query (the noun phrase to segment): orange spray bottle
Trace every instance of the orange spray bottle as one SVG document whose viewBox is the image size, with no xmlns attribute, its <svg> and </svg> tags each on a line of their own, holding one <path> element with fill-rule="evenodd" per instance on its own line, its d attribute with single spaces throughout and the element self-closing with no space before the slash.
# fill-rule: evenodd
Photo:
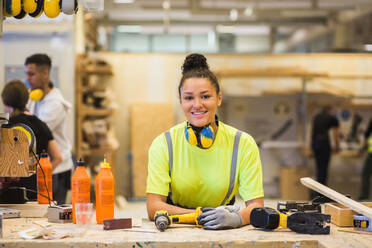
<svg viewBox="0 0 372 248">
<path fill-rule="evenodd" d="M 71 180 L 72 197 L 73 215 L 73 223 L 76 224 L 75 208 L 75 204 L 84 203 L 90 203 L 90 179 L 87 172 L 84 167 L 84 163 L 81 158 L 78 162 L 77 160 L 77 166 Z"/>
<path fill-rule="evenodd" d="M 48 154 L 44 152 L 40 154 L 39 166 L 37 168 L 37 192 L 38 190 L 37 199 L 39 204 L 48 204 L 53 200 L 52 191 L 52 166 L 48 158 Z"/>
<path fill-rule="evenodd" d="M 106 162 L 105 158 L 103 163 L 101 163 L 101 167 L 99 172 L 96 178 L 96 218 L 97 224 L 103 224 L 103 219 L 110 219 L 114 218 L 114 178 L 110 168 L 110 164 Z"/>
</svg>

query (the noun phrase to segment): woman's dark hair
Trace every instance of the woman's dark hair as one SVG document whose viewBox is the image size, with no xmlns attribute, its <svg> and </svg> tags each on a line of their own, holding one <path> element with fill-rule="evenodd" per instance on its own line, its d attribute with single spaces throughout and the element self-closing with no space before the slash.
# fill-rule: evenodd
<svg viewBox="0 0 372 248">
<path fill-rule="evenodd" d="M 186 57 L 182 67 L 182 77 L 180 81 L 180 83 L 178 87 L 179 95 L 181 95 L 181 89 L 183 85 L 185 80 L 191 78 L 205 78 L 209 79 L 212 84 L 216 89 L 217 95 L 220 91 L 220 87 L 218 81 L 216 77 L 209 69 L 208 62 L 207 64 L 207 59 L 202 54 L 198 54 L 194 53 L 195 54 L 191 54 Z"/>
<path fill-rule="evenodd" d="M 23 82 L 19 80 L 13 80 L 8 83 L 5 86 L 1 94 L 4 105 L 6 105 L 14 108 L 15 110 L 24 111 L 26 110 L 26 105 L 28 101 L 29 97 L 29 94 L 27 88 Z"/>
</svg>

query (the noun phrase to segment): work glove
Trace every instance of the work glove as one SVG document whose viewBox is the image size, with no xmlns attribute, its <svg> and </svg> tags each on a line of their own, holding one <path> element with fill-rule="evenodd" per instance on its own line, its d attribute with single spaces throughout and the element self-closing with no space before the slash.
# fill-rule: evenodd
<svg viewBox="0 0 372 248">
<path fill-rule="evenodd" d="M 242 220 L 240 214 L 238 213 L 239 207 L 237 206 L 220 206 L 216 208 L 202 208 L 202 213 L 197 219 L 199 224 L 203 225 L 203 228 L 207 230 L 213 230 L 228 229 L 237 228 L 242 225 Z"/>
</svg>

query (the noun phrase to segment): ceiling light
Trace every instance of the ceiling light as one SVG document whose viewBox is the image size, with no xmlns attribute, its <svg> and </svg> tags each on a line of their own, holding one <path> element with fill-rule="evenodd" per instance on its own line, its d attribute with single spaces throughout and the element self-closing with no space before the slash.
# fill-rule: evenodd
<svg viewBox="0 0 372 248">
<path fill-rule="evenodd" d="M 114 0 L 114 3 L 121 4 L 128 3 L 132 3 L 135 1 L 133 0 Z"/>
<path fill-rule="evenodd" d="M 231 9 L 230 14 L 230 20 L 232 21 L 236 21 L 238 18 L 238 13 L 237 9 Z"/>
<path fill-rule="evenodd" d="M 170 7 L 170 2 L 168 1 L 164 1 L 162 4 L 163 9 L 169 9 Z"/>
</svg>

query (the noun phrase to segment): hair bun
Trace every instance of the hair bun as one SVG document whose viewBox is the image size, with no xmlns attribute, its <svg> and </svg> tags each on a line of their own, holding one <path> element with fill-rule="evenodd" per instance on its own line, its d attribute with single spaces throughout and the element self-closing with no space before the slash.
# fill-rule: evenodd
<svg viewBox="0 0 372 248">
<path fill-rule="evenodd" d="M 182 74 L 184 74 L 189 71 L 197 69 L 209 69 L 209 67 L 207 63 L 207 59 L 202 54 L 198 54 L 194 53 L 195 54 L 191 54 L 186 57 L 182 67 Z"/>
</svg>

